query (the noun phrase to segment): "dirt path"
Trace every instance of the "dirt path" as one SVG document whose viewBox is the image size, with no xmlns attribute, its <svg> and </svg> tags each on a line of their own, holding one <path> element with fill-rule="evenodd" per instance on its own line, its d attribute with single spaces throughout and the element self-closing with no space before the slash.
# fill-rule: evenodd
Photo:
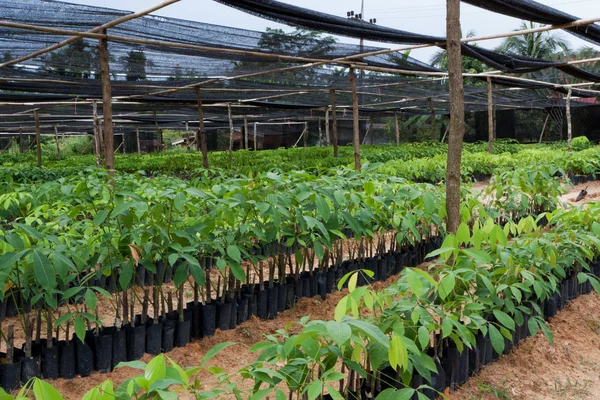
<svg viewBox="0 0 600 400">
<path fill-rule="evenodd" d="M 498 399 L 527 400 L 600 399 L 600 295 L 593 293 L 571 301 L 569 305 L 550 321 L 550 327 L 554 335 L 554 345 L 550 344 L 540 332 L 536 337 L 526 339 L 507 355 L 482 370 L 479 375 L 473 377 L 455 393 L 448 396 L 454 400 L 479 400 Z"/>
</svg>

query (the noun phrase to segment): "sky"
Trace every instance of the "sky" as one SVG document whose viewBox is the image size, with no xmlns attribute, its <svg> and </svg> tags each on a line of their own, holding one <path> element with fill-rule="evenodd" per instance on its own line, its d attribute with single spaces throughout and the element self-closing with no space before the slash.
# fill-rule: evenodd
<svg viewBox="0 0 600 400">
<path fill-rule="evenodd" d="M 377 24 L 416 33 L 440 36 L 445 36 L 445 0 L 394 1 L 386 0 L 364 0 L 364 19 L 376 18 Z M 268 27 L 275 28 L 292 29 L 220 4 L 210 0 L 183 0 L 154 13 L 159 15 L 254 30 L 263 31 Z M 500 15 L 462 3 L 461 11 L 462 32 L 474 31 L 477 37 L 505 33 L 519 28 L 522 22 L 517 19 Z M 361 0 L 282 0 L 283 2 L 339 16 L 346 16 L 347 11 L 360 12 Z M 600 17 L 600 0 L 538 0 L 538 2 L 571 14 L 580 18 L 589 18 Z M 67 0 L 68 2 L 134 11 L 145 9 L 159 3 L 159 0 Z M 559 35 L 568 41 L 573 49 L 584 46 L 591 46 L 600 51 L 600 47 L 581 40 L 566 32 L 560 31 Z M 428 63 L 436 49 L 429 48 L 411 51 L 411 56 Z M 502 40 L 491 40 L 479 43 L 482 47 L 493 48 L 500 44 Z M 339 42 L 358 43 L 357 39 L 338 36 Z M 370 44 L 387 48 L 399 47 L 397 45 L 368 42 Z"/>
</svg>

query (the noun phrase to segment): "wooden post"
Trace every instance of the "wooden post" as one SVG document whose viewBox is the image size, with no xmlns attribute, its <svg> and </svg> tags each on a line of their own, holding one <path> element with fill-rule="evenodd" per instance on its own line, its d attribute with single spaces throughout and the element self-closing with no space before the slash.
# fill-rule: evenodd
<svg viewBox="0 0 600 400">
<path fill-rule="evenodd" d="M 229 159 L 230 165 L 232 162 L 233 142 L 234 129 L 233 124 L 231 108 L 231 103 L 227 103 L 228 109 L 228 113 L 230 132 L 229 155 Z"/>
<path fill-rule="evenodd" d="M 354 160 L 355 168 L 358 172 L 361 169 L 360 152 L 359 120 L 359 108 L 357 92 L 356 87 L 356 77 L 355 73 L 354 68 L 350 68 L 350 81 L 352 94 L 353 106 L 353 126 L 354 132 L 353 136 L 354 154 Z M 337 141 L 337 136 L 334 129 L 334 140 Z M 337 142 L 333 145 L 337 147 Z"/>
<path fill-rule="evenodd" d="M 254 125 L 254 151 L 256 151 L 258 149 L 257 144 L 257 122 L 255 122 Z"/>
<path fill-rule="evenodd" d="M 60 161 L 61 159 L 61 155 L 59 143 L 58 134 L 58 129 L 57 125 L 54 125 L 55 139 L 56 144 L 57 148 L 57 160 Z"/>
<path fill-rule="evenodd" d="M 209 167 L 207 151 L 207 144 L 203 113 L 203 108 L 201 95 L 199 87 L 195 87 L 195 93 L 196 91 L 198 114 L 199 124 L 199 128 L 198 133 L 196 139 L 196 149 L 202 152 L 203 166 L 207 170 Z"/>
<path fill-rule="evenodd" d="M 37 157 L 38 167 L 42 168 L 42 163 L 41 142 L 41 138 L 40 125 L 38 111 L 39 110 L 35 110 L 34 113 L 35 124 L 36 134 L 36 139 Z"/>
<path fill-rule="evenodd" d="M 159 144 L 158 148 L 158 152 L 162 152 L 162 145 L 163 147 L 162 139 L 162 135 L 159 129 L 159 123 L 158 125 L 157 115 L 156 111 L 154 111 L 155 129 Z"/>
<path fill-rule="evenodd" d="M 188 132 L 189 130 L 189 125 L 187 120 L 185 123 L 185 141 L 186 147 L 188 152 L 190 152 L 190 148 L 191 144 Z"/>
<path fill-rule="evenodd" d="M 303 137 L 303 145 L 306 149 L 307 146 L 307 142 L 308 128 L 308 122 L 305 122 L 304 132 Z"/>
<path fill-rule="evenodd" d="M 99 55 L 102 83 L 103 105 L 104 135 L 104 146 L 105 168 L 111 176 L 114 176 L 114 144 L 111 88 L 108 43 L 107 39 L 99 39 Z M 102 29 L 101 33 L 106 35 L 106 29 Z"/>
<path fill-rule="evenodd" d="M 436 124 L 435 117 L 435 109 L 433 108 L 432 99 L 433 98 L 428 98 L 428 102 L 431 113 L 431 140 L 434 141 L 435 141 L 435 128 Z"/>
<path fill-rule="evenodd" d="M 101 168 L 102 164 L 101 159 L 101 153 L 100 126 L 97 111 L 97 103 L 95 100 L 93 103 L 93 125 L 94 143 L 96 159 L 97 168 Z"/>
<path fill-rule="evenodd" d="M 461 223 L 460 211 L 461 207 L 461 167 L 463 143 L 465 130 L 464 121 L 465 116 L 464 91 L 462 68 L 461 41 L 460 0 L 447 0 L 447 34 L 448 76 L 450 99 L 450 123 L 447 164 L 446 179 L 446 212 L 447 216 L 446 231 L 455 235 Z"/>
<path fill-rule="evenodd" d="M 566 102 L 566 106 L 567 126 L 567 130 L 568 150 L 570 154 L 572 151 L 572 126 L 571 105 L 572 91 L 572 87 L 569 87 Z"/>
<path fill-rule="evenodd" d="M 319 141 L 319 147 L 323 146 L 322 145 L 322 129 L 321 125 L 322 119 L 320 118 L 318 119 L 318 123 Z"/>
<path fill-rule="evenodd" d="M 126 154 L 126 133 L 127 132 L 123 131 L 122 138 L 122 153 L 125 154 Z"/>
<path fill-rule="evenodd" d="M 329 119 L 330 114 L 330 110 L 329 105 L 326 109 L 325 116 L 325 128 L 326 144 L 328 148 L 330 145 L 330 126 L 329 122 L 330 118 Z"/>
<path fill-rule="evenodd" d="M 23 136 L 22 127 L 19 127 L 19 145 L 20 153 L 23 153 Z"/>
<path fill-rule="evenodd" d="M 550 113 L 548 113 L 545 120 L 542 131 L 541 132 L 539 140 L 539 144 L 543 143 L 542 142 L 543 137 L 547 127 L 548 121 L 549 123 Z"/>
<path fill-rule="evenodd" d="M 244 117 L 244 147 L 247 151 L 249 148 L 248 127 L 248 120 L 246 114 Z"/>
<path fill-rule="evenodd" d="M 494 121 L 493 98 L 493 94 L 492 81 L 491 77 L 488 77 L 487 80 L 488 108 L 488 150 L 490 154 L 493 154 L 494 138 Z"/>
<path fill-rule="evenodd" d="M 139 132 L 139 128 L 140 127 L 136 128 L 136 133 L 137 151 L 138 155 L 142 154 L 141 153 L 140 138 Z"/>
<path fill-rule="evenodd" d="M 332 119 L 333 123 L 332 130 L 334 153 L 334 157 L 338 158 L 338 143 L 337 120 L 337 115 L 336 100 L 335 89 L 331 89 L 330 91 L 331 95 L 331 101 Z"/>
<path fill-rule="evenodd" d="M 398 118 L 397 112 L 394 112 L 395 130 L 396 141 L 396 145 L 399 146 L 400 142 L 400 134 Z"/>
<path fill-rule="evenodd" d="M 370 145 L 373 145 L 374 143 L 374 126 L 372 118 L 369 118 L 370 122 L 369 133 L 369 139 Z"/>
</svg>

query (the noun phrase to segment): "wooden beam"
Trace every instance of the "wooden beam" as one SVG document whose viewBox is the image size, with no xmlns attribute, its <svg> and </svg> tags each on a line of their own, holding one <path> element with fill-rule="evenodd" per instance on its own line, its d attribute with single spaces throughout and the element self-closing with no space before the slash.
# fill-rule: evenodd
<svg viewBox="0 0 600 400">
<path fill-rule="evenodd" d="M 232 104 L 228 103 L 228 113 L 230 132 L 229 153 L 229 162 L 231 165 L 232 161 L 233 143 L 234 128 L 231 109 L 231 105 Z"/>
<path fill-rule="evenodd" d="M 488 150 L 490 154 L 493 154 L 494 140 L 494 120 L 493 99 L 493 95 L 492 78 L 488 76 L 487 81 L 488 108 Z"/>
<path fill-rule="evenodd" d="M 330 90 L 331 97 L 331 101 L 332 119 L 333 123 L 332 128 L 332 132 L 334 152 L 334 157 L 338 158 L 338 143 L 337 120 L 337 116 L 336 99 L 335 88 Z"/>
<path fill-rule="evenodd" d="M 199 127 L 196 139 L 196 149 L 202 153 L 203 163 L 203 167 L 208 170 L 209 167 L 207 151 L 207 144 L 205 127 L 204 123 L 203 108 L 201 93 L 199 88 L 195 88 L 195 91 L 197 99 L 197 107 L 199 123 Z"/>
<path fill-rule="evenodd" d="M 112 101 L 109 60 L 108 43 L 106 39 L 100 39 L 98 47 L 99 51 L 100 64 L 102 83 L 103 105 L 104 137 L 104 165 L 110 176 L 114 176 L 114 140 L 113 129 L 112 106 Z M 102 32 L 107 33 L 104 29 Z"/>
<path fill-rule="evenodd" d="M 547 125 L 549 121 L 550 117 L 550 113 L 548 113 L 545 120 L 540 136 L 539 140 L 539 144 L 543 143 L 542 142 L 543 137 L 547 127 Z"/>
<path fill-rule="evenodd" d="M 247 151 L 249 148 L 249 140 L 248 135 L 249 137 L 248 126 L 248 120 L 246 115 L 244 115 L 244 147 Z"/>
<path fill-rule="evenodd" d="M 350 83 L 352 92 L 353 108 L 353 134 L 354 156 L 354 160 L 355 168 L 358 172 L 361 170 L 360 149 L 359 122 L 359 111 L 358 96 L 356 92 L 356 76 L 354 68 L 351 68 L 349 73 L 350 75 Z"/>
<path fill-rule="evenodd" d="M 394 112 L 395 129 L 396 145 L 399 146 L 400 142 L 400 134 L 399 125 L 398 116 L 397 112 Z"/>
<path fill-rule="evenodd" d="M 330 118 L 329 119 L 330 113 L 330 108 L 329 105 L 326 109 L 325 116 L 325 129 L 326 143 L 327 147 L 329 147 L 331 143 L 330 140 L 330 126 L 329 122 Z"/>
<path fill-rule="evenodd" d="M 40 168 L 42 167 L 42 163 L 41 142 L 41 138 L 40 125 L 38 111 L 39 110 L 35 110 L 34 113 L 35 124 L 36 134 L 36 139 L 37 159 L 38 167 Z"/>
<path fill-rule="evenodd" d="M 58 126 L 56 125 L 54 125 L 55 140 L 57 149 L 57 160 L 60 161 L 61 159 L 61 154 L 59 142 L 58 135 Z"/>
<path fill-rule="evenodd" d="M 569 88 L 567 97 L 566 102 L 566 106 L 567 128 L 567 132 L 568 150 L 570 154 L 572 151 L 572 123 L 571 108 L 572 88 Z"/>
</svg>

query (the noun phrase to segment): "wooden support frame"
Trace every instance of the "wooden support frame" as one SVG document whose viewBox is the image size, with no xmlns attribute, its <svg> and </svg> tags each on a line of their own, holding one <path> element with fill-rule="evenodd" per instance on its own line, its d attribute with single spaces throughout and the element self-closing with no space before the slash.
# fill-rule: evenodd
<svg viewBox="0 0 600 400">
<path fill-rule="evenodd" d="M 337 114 L 336 97 L 336 93 L 335 89 L 330 89 L 331 100 L 332 122 L 332 139 L 333 143 L 334 157 L 337 158 L 338 156 L 338 142 L 337 119 Z"/>
<path fill-rule="evenodd" d="M 207 147 L 206 132 L 204 122 L 204 116 L 202 99 L 200 89 L 196 86 L 195 92 L 197 99 L 197 108 L 199 124 L 199 128 L 196 137 L 196 149 L 202 153 L 203 165 L 205 169 L 209 169 L 209 164 L 207 151 Z"/>
<path fill-rule="evenodd" d="M 229 160 L 230 164 L 232 163 L 233 143 L 234 128 L 233 123 L 231 107 L 231 103 L 227 103 L 228 111 L 228 115 L 230 131 L 229 152 Z"/>
<path fill-rule="evenodd" d="M 108 43 L 106 39 L 100 39 L 98 44 L 102 84 L 103 105 L 104 137 L 104 166 L 110 175 L 114 176 L 115 171 L 114 158 L 114 137 L 112 111 L 112 101 L 110 75 Z M 107 32 L 102 29 L 103 34 Z"/>
<path fill-rule="evenodd" d="M 354 68 L 351 68 L 349 74 L 352 93 L 353 107 L 353 134 L 354 156 L 354 164 L 357 171 L 361 171 L 360 148 L 359 115 L 359 109 L 358 96 L 356 90 L 356 76 Z"/>
<path fill-rule="evenodd" d="M 492 78 L 488 76 L 487 81 L 487 95 L 488 103 L 487 107 L 488 117 L 488 150 L 489 154 L 493 154 L 495 133 L 494 135 L 494 114 L 493 97 L 493 93 Z"/>
<path fill-rule="evenodd" d="M 398 113 L 396 112 L 394 112 L 395 131 L 396 145 L 399 146 L 400 144 L 400 133 L 398 117 Z"/>
</svg>

